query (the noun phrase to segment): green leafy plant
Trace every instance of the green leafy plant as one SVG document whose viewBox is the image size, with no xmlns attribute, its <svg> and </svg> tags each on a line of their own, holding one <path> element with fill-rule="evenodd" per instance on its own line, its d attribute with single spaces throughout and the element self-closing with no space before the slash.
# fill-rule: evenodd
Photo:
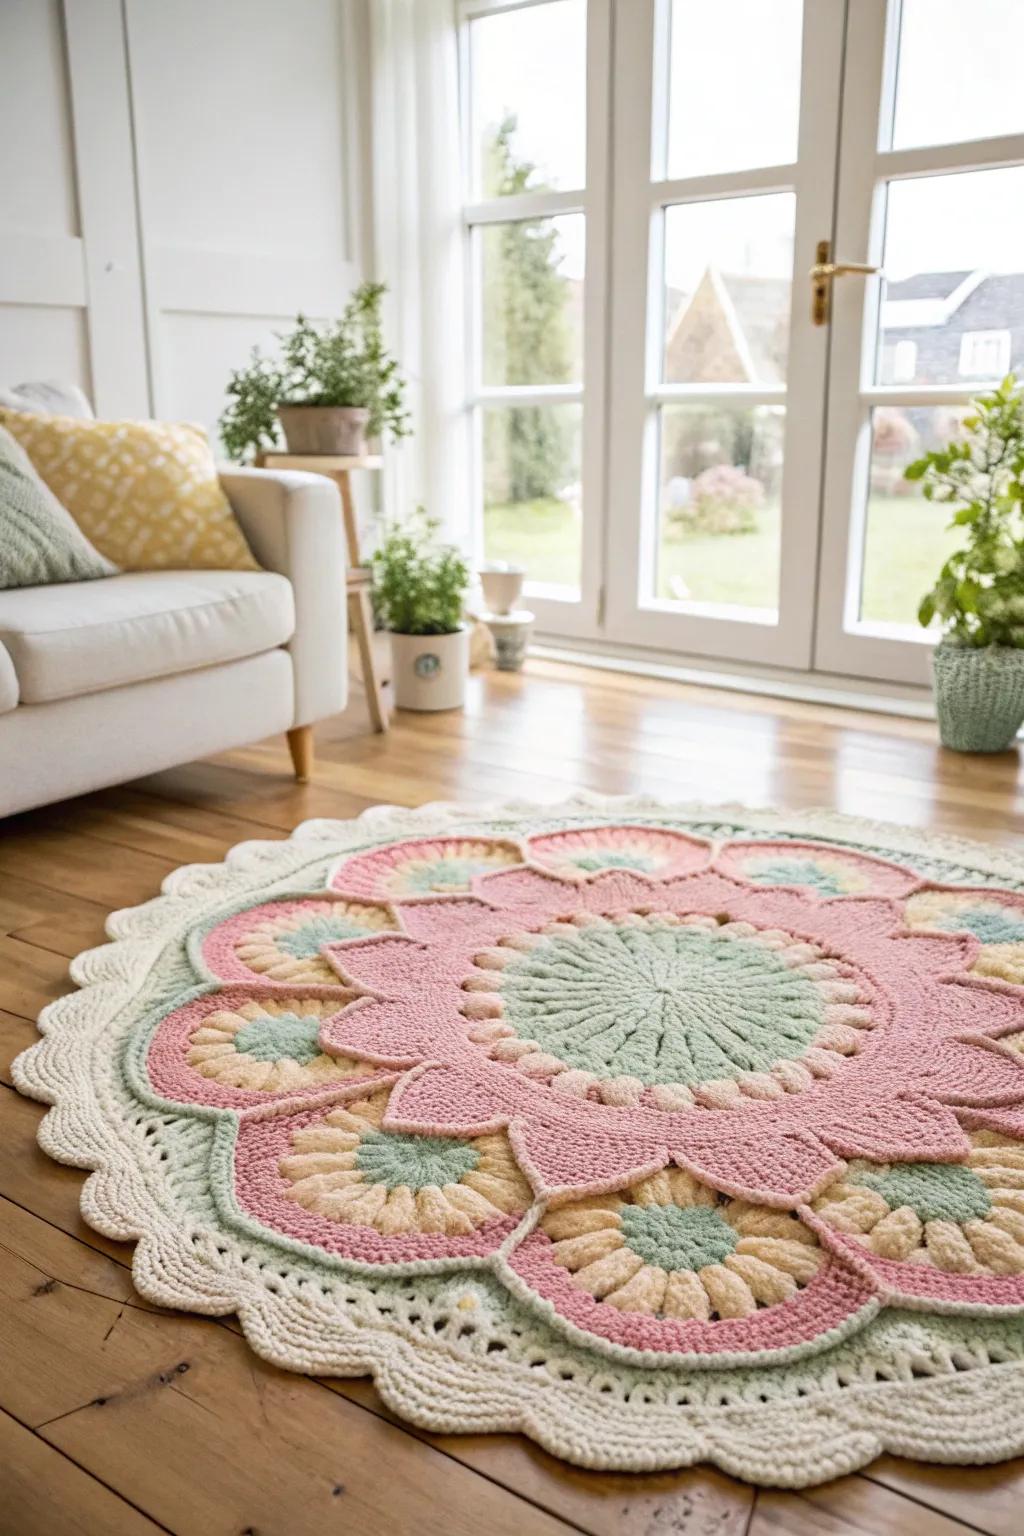
<svg viewBox="0 0 1024 1536">
<path fill-rule="evenodd" d="M 1001 646 L 1024 647 L 1024 386 L 1011 374 L 996 389 L 972 402 L 972 412 L 963 420 L 963 436 L 911 463 L 904 472 L 908 480 L 921 482 L 924 496 L 930 501 L 949 504 L 954 510 L 950 526 L 965 529 L 966 545 L 947 559 L 932 590 L 922 599 L 917 617 L 927 627 L 938 615 L 949 643 L 971 647 Z"/>
<path fill-rule="evenodd" d="M 381 303 L 387 287 L 368 281 L 355 290 L 337 322 L 321 330 L 300 313 L 291 332 L 277 336 L 281 344 L 280 359 L 270 359 L 254 347 L 249 366 L 233 373 L 226 390 L 230 401 L 220 421 L 221 438 L 230 457 L 240 461 L 279 442 L 276 409 L 279 405 L 299 405 L 366 408 L 369 412 L 367 431 L 372 438 L 387 432 L 396 440 L 410 432 L 404 405 L 405 382 L 384 345 L 381 326 Z"/>
<path fill-rule="evenodd" d="M 381 620 L 388 630 L 406 635 L 438 635 L 454 633 L 461 626 L 464 598 L 469 582 L 468 566 L 456 547 L 437 542 L 439 520 L 427 517 L 423 508 L 418 508 L 415 517 L 387 529 L 372 559 L 375 604 Z"/>
</svg>

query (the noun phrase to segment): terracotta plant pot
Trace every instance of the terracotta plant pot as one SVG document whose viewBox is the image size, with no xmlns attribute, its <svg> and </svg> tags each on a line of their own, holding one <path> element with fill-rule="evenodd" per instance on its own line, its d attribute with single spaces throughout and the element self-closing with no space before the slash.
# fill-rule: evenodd
<svg viewBox="0 0 1024 1536">
<path fill-rule="evenodd" d="M 367 427 L 370 411 L 361 407 L 325 407 L 305 405 L 279 405 L 277 415 L 284 433 L 288 451 L 294 454 L 329 456 L 362 457 L 367 453 Z"/>
<path fill-rule="evenodd" d="M 469 665 L 470 631 L 466 625 L 450 634 L 428 636 L 391 633 L 392 674 L 395 702 L 398 707 L 421 711 L 433 711 L 460 708 L 464 704 Z"/>
</svg>

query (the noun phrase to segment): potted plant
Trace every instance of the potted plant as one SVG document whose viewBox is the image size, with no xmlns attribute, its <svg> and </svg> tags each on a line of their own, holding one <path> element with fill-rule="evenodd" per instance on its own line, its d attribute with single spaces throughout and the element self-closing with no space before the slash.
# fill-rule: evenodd
<svg viewBox="0 0 1024 1536">
<path fill-rule="evenodd" d="M 963 424 L 963 436 L 911 463 L 905 471 L 906 479 L 921 482 L 925 498 L 954 508 L 951 526 L 963 528 L 967 542 L 944 563 L 936 583 L 920 603 L 918 618 L 926 627 L 938 616 L 945 632 L 934 654 L 935 693 L 942 744 L 960 751 L 996 752 L 1010 748 L 1024 720 L 1024 390 L 1011 374 L 991 393 L 977 398 Z"/>
<path fill-rule="evenodd" d="M 387 529 L 372 559 L 376 609 L 390 636 L 395 703 L 400 707 L 418 710 L 443 710 L 463 706 L 469 665 L 469 629 L 463 621 L 463 604 L 469 581 L 468 566 L 456 548 L 437 542 L 438 520 L 429 518 L 420 507 L 413 519 Z"/>
<path fill-rule="evenodd" d="M 255 347 L 248 367 L 233 373 L 226 390 L 230 401 L 220 421 L 221 438 L 230 457 L 240 461 L 278 445 L 280 426 L 290 453 L 361 457 L 366 451 L 368 437 L 380 437 L 386 430 L 395 439 L 408 434 L 408 419 L 404 409 L 404 383 L 396 363 L 383 346 L 380 311 L 385 285 L 367 282 L 355 290 L 338 320 L 322 330 L 300 314 L 291 333 L 279 335 L 281 351 L 278 361 L 266 357 Z"/>
</svg>

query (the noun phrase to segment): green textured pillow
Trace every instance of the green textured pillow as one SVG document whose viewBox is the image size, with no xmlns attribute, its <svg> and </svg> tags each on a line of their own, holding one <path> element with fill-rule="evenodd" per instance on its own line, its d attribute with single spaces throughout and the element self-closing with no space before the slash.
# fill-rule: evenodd
<svg viewBox="0 0 1024 1536">
<path fill-rule="evenodd" d="M 24 450 L 8 432 L 0 426 L 0 589 L 80 581 L 112 575 L 118 568 L 99 553 L 75 524 L 74 520 L 41 479 Z"/>
</svg>

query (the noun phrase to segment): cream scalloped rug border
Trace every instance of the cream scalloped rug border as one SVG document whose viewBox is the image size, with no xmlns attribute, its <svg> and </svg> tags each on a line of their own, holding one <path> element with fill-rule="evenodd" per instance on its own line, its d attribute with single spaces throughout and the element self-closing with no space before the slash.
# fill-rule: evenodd
<svg viewBox="0 0 1024 1536">
<path fill-rule="evenodd" d="M 39 1018 L 41 1038 L 13 1063 L 19 1091 L 52 1106 L 39 1126 L 39 1144 L 56 1161 L 92 1171 L 82 1187 L 81 1210 L 88 1224 L 115 1240 L 136 1241 L 132 1275 L 140 1295 L 158 1305 L 212 1315 L 236 1314 L 255 1352 L 285 1369 L 343 1376 L 371 1375 L 388 1408 L 424 1429 L 440 1432 L 522 1431 L 556 1456 L 590 1468 L 647 1471 L 709 1462 L 734 1475 L 767 1485 L 799 1487 L 849 1473 L 884 1453 L 951 1464 L 992 1463 L 1024 1452 L 1024 1360 L 1003 1358 L 919 1376 L 912 1359 L 898 1382 L 834 1375 L 841 1390 L 792 1396 L 785 1402 L 692 1402 L 678 1392 L 660 1395 L 638 1371 L 632 1393 L 593 1391 L 593 1383 L 548 1373 L 540 1389 L 537 1372 L 418 1337 L 414 1343 L 357 1309 L 342 1312 L 314 1287 L 245 1262 L 246 1244 L 219 1230 L 196 1242 L 176 1215 L 173 1197 L 142 1126 L 126 1123 L 115 1095 L 109 1052 L 96 1051 L 167 949 L 207 911 L 259 899 L 315 859 L 388 838 L 461 832 L 528 816 L 547 822 L 677 813 L 694 822 L 733 823 L 742 831 L 830 839 L 953 863 L 1024 888 L 1024 861 L 984 845 L 832 813 L 752 811 L 736 805 L 667 805 L 654 799 L 581 793 L 556 804 L 511 801 L 481 806 L 375 807 L 353 821 L 308 820 L 284 840 L 246 842 L 232 849 L 223 864 L 185 866 L 166 878 L 161 897 L 108 917 L 111 943 L 79 955 L 69 970 L 79 990 L 52 1003 Z"/>
</svg>

